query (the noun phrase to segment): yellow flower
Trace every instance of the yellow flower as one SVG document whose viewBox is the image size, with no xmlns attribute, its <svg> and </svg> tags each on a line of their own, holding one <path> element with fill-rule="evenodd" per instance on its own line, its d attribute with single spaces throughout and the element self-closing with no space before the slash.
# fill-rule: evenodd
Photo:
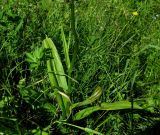
<svg viewBox="0 0 160 135">
<path fill-rule="evenodd" d="M 131 13 L 133 14 L 131 15 L 138 16 L 139 15 L 137 11 L 135 11 Z"/>
</svg>

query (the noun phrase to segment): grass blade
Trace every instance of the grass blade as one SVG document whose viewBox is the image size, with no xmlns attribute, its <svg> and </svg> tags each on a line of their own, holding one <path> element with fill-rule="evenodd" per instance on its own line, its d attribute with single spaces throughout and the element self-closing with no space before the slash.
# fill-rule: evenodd
<svg viewBox="0 0 160 135">
<path fill-rule="evenodd" d="M 61 27 L 61 35 L 63 43 L 63 49 L 65 58 L 65 62 L 68 70 L 70 69 L 70 64 L 69 51 L 69 44 L 67 44 L 66 38 L 64 32 L 63 27 Z"/>
<path fill-rule="evenodd" d="M 61 122 L 57 121 L 57 123 L 60 123 L 70 126 L 80 129 L 90 134 L 103 135 L 105 135 L 97 131 L 93 130 L 89 128 L 86 128 L 75 125 L 68 123 Z"/>
</svg>

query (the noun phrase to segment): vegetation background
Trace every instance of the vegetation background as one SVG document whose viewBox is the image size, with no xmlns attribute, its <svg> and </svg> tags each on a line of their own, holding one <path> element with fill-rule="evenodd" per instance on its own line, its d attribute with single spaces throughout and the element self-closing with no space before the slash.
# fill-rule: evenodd
<svg viewBox="0 0 160 135">
<path fill-rule="evenodd" d="M 135 102 L 144 109 L 140 110 L 126 109 L 111 111 L 98 111 L 81 120 L 77 121 L 67 120 L 73 126 L 55 123 L 55 121 L 60 121 L 61 110 L 57 109 L 58 105 L 53 95 L 49 81 L 45 61 L 37 59 L 35 68 L 30 68 L 30 64 L 26 59 L 26 52 L 34 52 L 42 46 L 42 41 L 45 39 L 46 35 L 52 39 L 56 46 L 63 64 L 64 62 L 64 55 L 62 46 L 63 42 L 61 35 L 61 28 L 63 28 L 66 39 L 71 42 L 70 53 L 71 58 L 74 50 L 75 39 L 71 35 L 71 25 L 70 2 L 59 0 L 0 0 L 0 134 L 23 134 L 29 135 L 32 134 L 38 135 L 59 134 L 94 134 L 93 132 L 87 133 L 88 128 L 98 132 L 99 133 L 109 135 L 126 135 L 130 134 L 159 135 L 160 117 L 160 30 L 160 0 L 132 0 L 128 1 L 124 0 L 75 0 L 75 26 L 78 39 L 79 48 L 73 70 L 72 80 L 72 86 L 71 101 L 78 102 L 89 98 L 96 86 L 100 86 L 102 90 L 102 95 L 94 105 L 104 102 L 109 103 L 126 100 Z M 82 107 L 73 111 L 74 114 L 84 107 Z M 86 129 L 78 129 L 75 125 L 86 128 Z M 64 66 L 64 71 L 68 68 Z"/>
</svg>

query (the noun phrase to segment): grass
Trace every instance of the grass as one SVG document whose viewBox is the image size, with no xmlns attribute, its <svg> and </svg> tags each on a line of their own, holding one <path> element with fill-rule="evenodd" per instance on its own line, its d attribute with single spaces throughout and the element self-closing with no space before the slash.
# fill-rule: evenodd
<svg viewBox="0 0 160 135">
<path fill-rule="evenodd" d="M 159 31 L 160 23 L 159 0 L 151 1 L 135 1 L 133 0 L 129 2 L 121 0 L 117 1 L 93 0 L 95 1 L 88 0 L 84 1 L 80 0 L 74 2 L 75 9 L 72 8 L 72 16 L 75 11 L 75 18 L 71 19 L 71 11 L 70 2 L 43 0 L 30 2 L 26 0 L 18 1 L 19 0 L 0 1 L 0 28 L 1 32 L 0 39 L 0 69 L 0 123 L 0 133 L 5 134 L 64 134 L 68 133 L 73 134 L 112 134 L 116 135 L 127 134 L 158 134 L 158 126 L 160 122 L 159 114 L 160 100 L 160 92 L 159 81 L 160 73 L 159 66 L 160 36 Z M 62 90 L 64 84 L 59 85 L 56 96 L 53 81 L 49 76 L 52 72 L 48 73 L 49 67 L 46 63 L 47 60 L 51 61 L 55 61 L 54 51 L 51 57 L 49 49 L 45 54 L 42 48 L 42 41 L 45 41 L 46 35 L 54 42 L 57 52 L 61 60 L 60 63 L 64 70 L 64 74 L 63 78 L 67 79 L 66 85 L 70 89 Z M 60 104 L 62 100 L 67 104 L 68 98 L 71 102 L 70 106 L 72 109 L 68 115 L 66 108 Z M 52 71 L 55 72 L 54 66 L 60 66 L 52 63 Z M 27 60 L 26 53 L 30 59 Z M 61 98 L 57 100 L 57 95 Z M 60 78 L 57 74 L 56 79 Z M 95 93 L 99 90 L 98 94 Z"/>
</svg>

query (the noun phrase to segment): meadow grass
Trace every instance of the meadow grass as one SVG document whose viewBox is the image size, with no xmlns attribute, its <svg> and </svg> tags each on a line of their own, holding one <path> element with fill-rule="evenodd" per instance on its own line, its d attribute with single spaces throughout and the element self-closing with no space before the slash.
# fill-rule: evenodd
<svg viewBox="0 0 160 135">
<path fill-rule="evenodd" d="M 159 130 L 153 127 L 159 124 L 160 102 L 160 89 L 159 85 L 160 73 L 159 66 L 160 58 L 160 35 L 159 31 L 160 25 L 160 3 L 158 0 L 152 1 L 140 1 L 108 0 L 81 0 L 75 1 L 75 20 L 72 25 L 75 25 L 74 31 L 77 35 L 75 38 L 71 32 L 70 3 L 62 1 L 43 0 L 30 2 L 26 0 L 19 1 L 18 0 L 0 1 L 0 27 L 1 31 L 0 40 L 0 69 L 0 123 L 0 133 L 5 134 L 64 134 L 68 133 L 77 134 L 112 134 L 116 135 L 127 134 L 155 134 Z M 46 58 L 42 57 L 41 53 L 42 41 L 45 39 L 46 35 L 51 38 L 56 47 L 64 69 L 68 85 L 70 90 L 69 94 L 62 90 L 58 92 L 63 96 L 68 96 L 73 103 L 72 107 L 77 106 L 72 112 L 70 117 L 65 121 L 62 120 L 62 114 L 60 104 L 56 102 L 57 98 L 51 86 L 46 64 Z M 136 102 L 143 110 L 133 109 L 127 109 L 132 105 L 123 106 L 124 100 Z M 89 97 L 94 95 L 93 91 L 99 86 L 102 91 L 101 95 L 96 102 Z M 33 56 L 34 65 L 26 60 L 26 53 L 30 52 Z M 69 65 L 71 58 L 74 64 L 70 72 Z M 87 116 L 83 119 L 78 120 L 83 112 Z M 68 43 L 70 50 L 62 47 Z M 124 107 L 124 110 L 117 110 L 117 106 Z M 87 114 L 91 109 L 96 111 L 91 114 Z M 80 46 L 75 52 L 75 44 Z M 114 108 L 116 103 L 116 109 L 110 109 L 109 107 Z"/>
</svg>

